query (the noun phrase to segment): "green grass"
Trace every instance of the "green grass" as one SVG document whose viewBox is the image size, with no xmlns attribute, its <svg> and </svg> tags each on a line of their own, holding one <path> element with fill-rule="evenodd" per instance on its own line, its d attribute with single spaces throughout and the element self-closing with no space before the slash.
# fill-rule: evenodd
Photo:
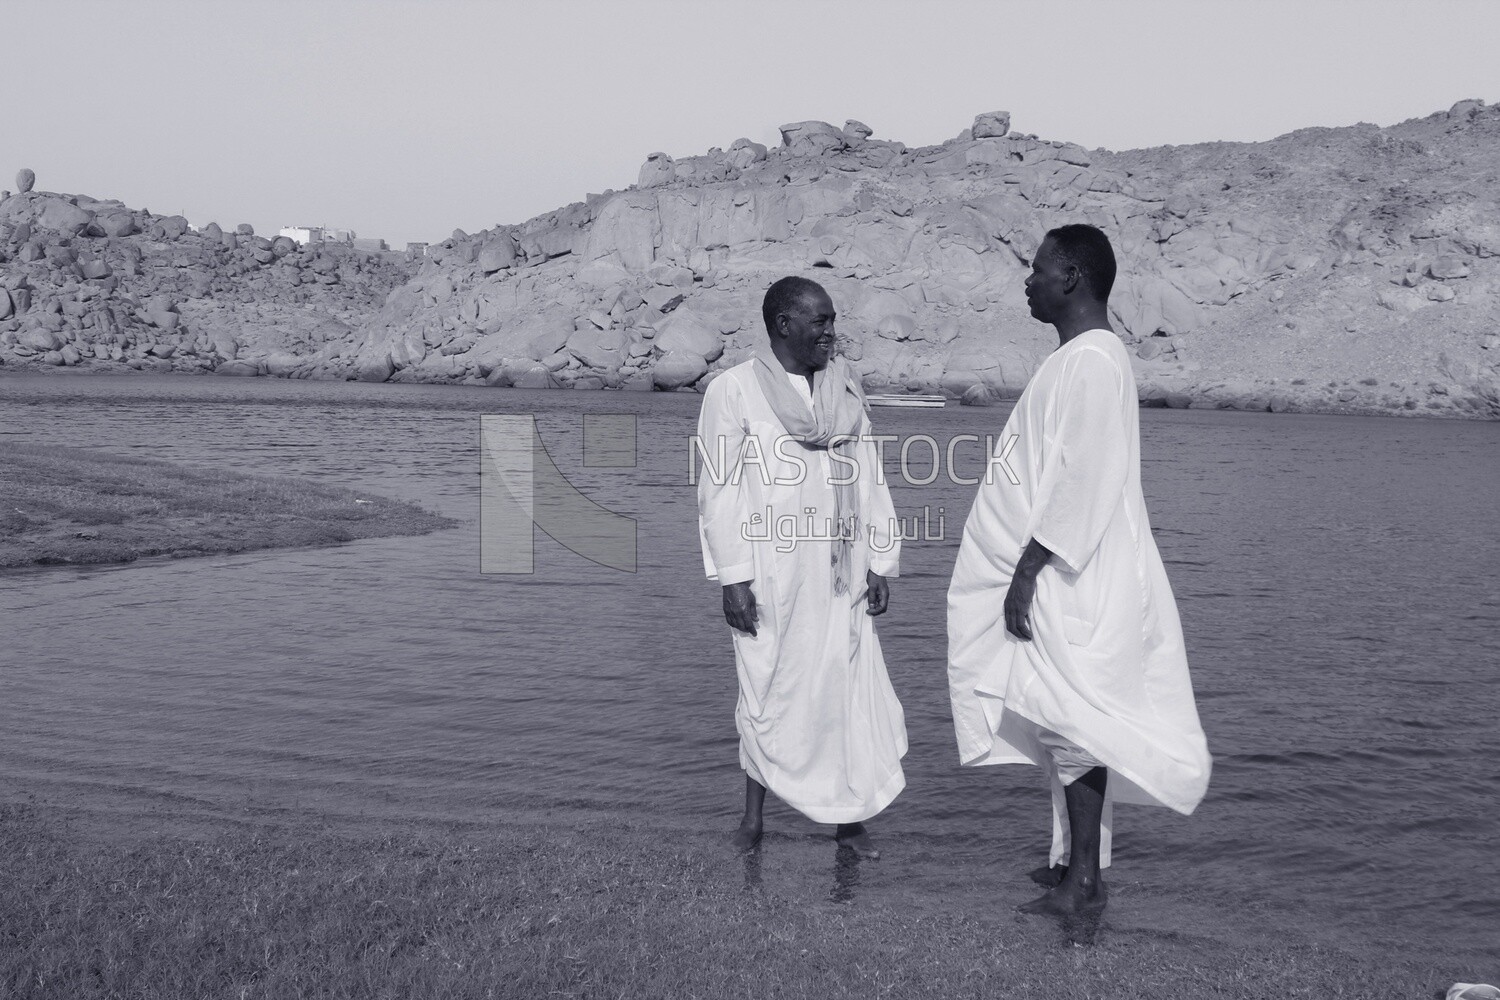
<svg viewBox="0 0 1500 1000">
<path fill-rule="evenodd" d="M 0 442 L 0 568 L 40 564 L 117 563 L 157 555 L 186 556 L 267 548 L 324 545 L 371 537 L 420 534 L 455 523 L 413 505 L 335 487 L 184 466 L 166 462 L 83 450 Z"/>
<path fill-rule="evenodd" d="M 578 829 L 520 826 L 446 834 L 422 832 L 364 839 L 317 826 L 227 830 L 103 845 L 82 838 L 58 815 L 14 805 L 0 808 L 0 997 L 21 998 L 561 997 L 1028 998 L 1423 998 L 1440 995 L 1442 977 L 1374 954 L 1358 957 L 1319 948 L 1211 945 L 1199 940 L 1104 931 L 1090 947 L 1071 946 L 1049 922 L 1002 912 L 954 913 L 940 900 L 834 903 L 824 896 L 755 885 L 718 839 L 596 827 Z"/>
</svg>

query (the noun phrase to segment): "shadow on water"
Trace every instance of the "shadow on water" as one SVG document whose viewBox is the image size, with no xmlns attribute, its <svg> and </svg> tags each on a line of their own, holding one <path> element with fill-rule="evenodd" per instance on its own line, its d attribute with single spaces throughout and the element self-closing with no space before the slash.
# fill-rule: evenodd
<svg viewBox="0 0 1500 1000">
<path fill-rule="evenodd" d="M 834 880 L 829 899 L 836 904 L 848 904 L 853 902 L 861 877 L 860 869 L 861 858 L 852 847 L 840 846 L 836 849 L 833 874 Z"/>
</svg>

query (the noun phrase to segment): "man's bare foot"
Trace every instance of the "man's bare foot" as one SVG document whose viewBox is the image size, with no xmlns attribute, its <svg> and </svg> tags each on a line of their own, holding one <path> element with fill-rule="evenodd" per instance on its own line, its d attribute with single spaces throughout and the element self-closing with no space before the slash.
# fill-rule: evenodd
<svg viewBox="0 0 1500 1000">
<path fill-rule="evenodd" d="M 1028 872 L 1028 876 L 1033 882 L 1046 888 L 1051 888 L 1060 884 L 1066 876 L 1068 869 L 1068 865 L 1041 866 Z"/>
<path fill-rule="evenodd" d="M 1073 879 L 1064 878 L 1062 882 L 1042 896 L 1018 907 L 1020 913 L 1055 916 L 1072 916 L 1103 911 L 1107 902 L 1107 890 L 1102 879 L 1096 880 L 1081 877 Z"/>
<path fill-rule="evenodd" d="M 836 841 L 842 847 L 847 847 L 853 850 L 858 857 L 869 860 L 874 860 L 880 858 L 880 853 L 874 846 L 866 829 L 862 823 L 852 823 L 850 824 L 839 824 L 835 832 Z"/>
<path fill-rule="evenodd" d="M 756 849 L 762 837 L 762 824 L 758 821 L 747 818 L 742 820 L 731 840 L 731 847 L 738 854 L 747 854 Z"/>
</svg>

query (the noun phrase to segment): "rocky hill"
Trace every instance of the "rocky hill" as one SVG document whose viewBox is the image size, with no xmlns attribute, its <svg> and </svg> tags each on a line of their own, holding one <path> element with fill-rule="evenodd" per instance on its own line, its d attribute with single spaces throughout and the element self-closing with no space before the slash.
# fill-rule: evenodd
<svg viewBox="0 0 1500 1000">
<path fill-rule="evenodd" d="M 631 190 L 601 194 L 518 225 L 452 235 L 402 284 L 399 266 L 352 255 L 330 268 L 326 252 L 280 251 L 243 236 L 165 232 L 167 220 L 135 213 L 137 234 L 108 232 L 123 209 L 74 198 L 69 235 L 39 206 L 53 196 L 17 195 L 0 204 L 0 245 L 10 297 L 34 287 L 29 310 L 0 321 L 0 353 L 99 355 L 101 329 L 126 360 L 152 364 L 153 309 L 177 312 L 191 366 L 222 370 L 230 359 L 277 374 L 573 388 L 699 389 L 719 371 L 743 359 L 762 336 L 758 302 L 772 279 L 803 272 L 828 286 L 840 314 L 841 347 L 872 389 L 941 391 L 975 404 L 1016 394 L 1056 339 L 1027 313 L 1021 284 L 1044 231 L 1063 222 L 1090 221 L 1112 235 L 1122 271 L 1111 302 L 1116 329 L 1136 355 L 1143 402 L 1259 409 L 1500 417 L 1500 108 L 1464 100 L 1448 111 L 1393 126 L 1306 129 L 1264 143 L 1218 143 L 1111 153 L 1011 132 L 1006 113 L 982 115 L 953 141 L 918 149 L 879 139 L 862 123 L 785 125 L 780 148 L 744 140 L 683 160 L 652 153 Z M 116 261 L 129 245 L 124 271 L 151 272 L 167 292 L 131 286 Z M 215 324 L 233 322 L 235 354 L 219 353 Z"/>
<path fill-rule="evenodd" d="M 17 179 L 20 190 L 0 203 L 0 371 L 33 366 L 122 368 L 161 372 L 214 372 L 221 374 L 337 377 L 352 370 L 358 329 L 416 269 L 402 254 L 369 254 L 334 244 L 303 248 L 290 239 L 257 237 L 247 224 L 228 231 L 214 223 L 193 232 L 184 218 L 128 209 L 119 202 L 30 190 L 35 179 L 24 169 Z"/>
</svg>

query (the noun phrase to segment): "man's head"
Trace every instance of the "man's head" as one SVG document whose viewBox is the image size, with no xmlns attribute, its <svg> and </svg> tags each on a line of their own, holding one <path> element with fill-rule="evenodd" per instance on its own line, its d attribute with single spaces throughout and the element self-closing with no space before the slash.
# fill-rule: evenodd
<svg viewBox="0 0 1500 1000">
<path fill-rule="evenodd" d="M 1043 322 L 1055 323 L 1068 313 L 1086 307 L 1098 309 L 1106 304 L 1116 276 L 1116 263 L 1108 238 L 1098 228 L 1083 224 L 1071 224 L 1053 229 L 1047 233 L 1033 261 L 1033 271 L 1026 281 L 1026 294 L 1033 316 Z"/>
<path fill-rule="evenodd" d="M 763 317 L 774 353 L 786 369 L 796 374 L 808 374 L 826 367 L 833 355 L 835 312 L 830 298 L 819 283 L 797 276 L 788 276 L 777 281 L 768 290 L 763 301 Z"/>
</svg>

